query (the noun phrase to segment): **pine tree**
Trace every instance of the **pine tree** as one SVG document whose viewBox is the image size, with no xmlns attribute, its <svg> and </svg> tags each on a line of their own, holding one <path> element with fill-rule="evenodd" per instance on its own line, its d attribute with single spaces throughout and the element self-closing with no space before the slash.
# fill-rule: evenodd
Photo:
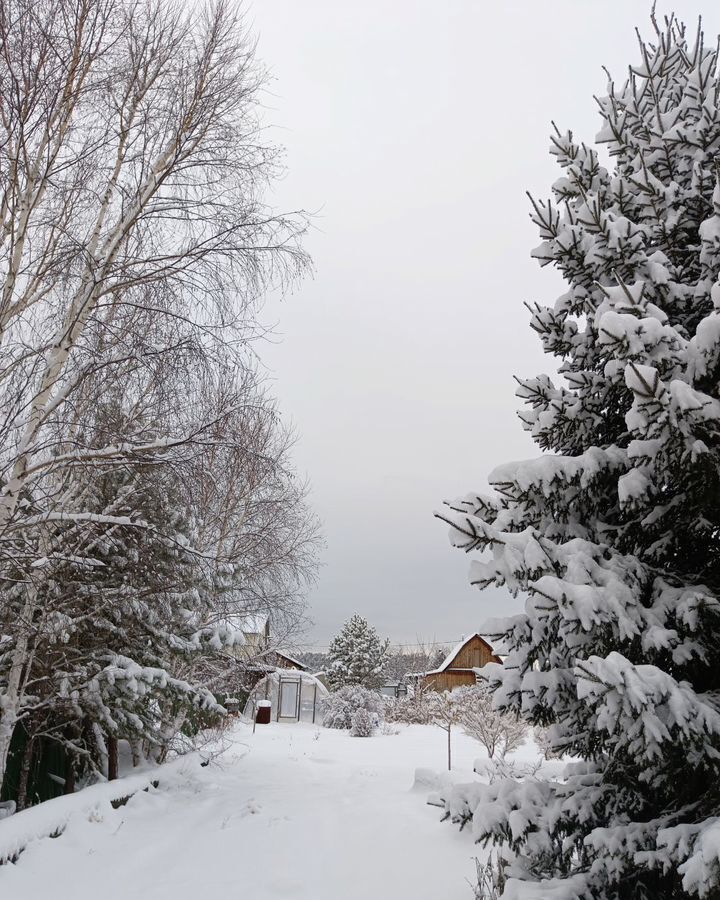
<svg viewBox="0 0 720 900">
<path fill-rule="evenodd" d="M 524 613 L 495 624 L 509 654 L 504 666 L 488 667 L 496 704 L 535 725 L 548 726 L 553 750 L 577 757 L 561 781 L 496 782 L 481 789 L 473 818 L 476 837 L 498 843 L 514 862 L 502 896 L 516 898 L 720 898 L 720 343 L 720 85 L 717 47 L 706 47 L 701 29 L 691 41 L 675 19 L 659 25 L 653 16 L 653 42 L 640 42 L 640 60 L 621 87 L 611 83 L 599 106 L 603 124 L 596 141 L 609 149 L 610 169 L 603 165 L 597 150 L 556 129 L 550 149 L 563 171 L 548 202 L 532 201 L 532 217 L 543 238 L 533 257 L 560 270 L 568 286 L 553 306 L 534 305 L 530 320 L 547 353 L 559 359 L 559 381 L 544 375 L 519 382 L 518 394 L 528 406 L 520 418 L 545 455 L 532 461 L 501 466 L 491 474 L 492 496 L 466 496 L 441 517 L 451 524 L 451 541 L 466 552 L 485 551 L 471 566 L 471 581 L 480 588 L 494 583 L 527 595 Z"/>
<path fill-rule="evenodd" d="M 389 647 L 389 640 L 382 641 L 375 630 L 362 616 L 355 614 L 344 625 L 340 633 L 334 638 L 329 647 L 330 666 L 328 676 L 334 689 L 347 685 L 360 685 L 370 688 L 378 687 L 381 682 Z"/>
</svg>

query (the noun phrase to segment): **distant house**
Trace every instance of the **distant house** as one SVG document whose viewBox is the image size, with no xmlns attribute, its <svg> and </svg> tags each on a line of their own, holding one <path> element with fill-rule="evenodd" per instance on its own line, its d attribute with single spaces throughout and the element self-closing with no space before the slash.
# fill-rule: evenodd
<svg viewBox="0 0 720 900">
<path fill-rule="evenodd" d="M 500 657 L 495 654 L 490 644 L 480 634 L 476 633 L 465 638 L 453 648 L 439 667 L 427 672 L 415 673 L 411 676 L 422 688 L 439 692 L 452 690 L 457 687 L 476 684 L 477 678 L 475 670 L 490 662 L 501 663 Z"/>
<path fill-rule="evenodd" d="M 239 629 L 242 633 L 244 641 L 238 645 L 238 656 L 266 668 L 275 668 L 294 669 L 304 671 L 308 668 L 284 650 L 272 647 L 270 617 L 263 614 L 254 614 L 243 617 L 238 623 Z"/>
<path fill-rule="evenodd" d="M 306 671 L 306 666 L 286 651 L 273 647 L 270 617 L 264 614 L 249 614 L 234 622 L 235 627 L 242 633 L 243 641 L 236 644 L 231 652 L 242 664 L 242 684 L 245 690 L 249 690 L 267 675 L 278 670 Z"/>
<path fill-rule="evenodd" d="M 273 649 L 259 654 L 259 660 L 268 665 L 278 668 L 303 671 L 307 671 L 307 666 L 302 663 L 283 650 Z"/>
<path fill-rule="evenodd" d="M 404 681 L 393 681 L 385 683 L 379 688 L 379 692 L 383 695 L 395 699 L 402 698 L 408 695 L 408 684 Z"/>
<path fill-rule="evenodd" d="M 268 615 L 262 614 L 251 614 L 243 617 L 237 624 L 244 638 L 244 643 L 242 647 L 242 655 L 250 658 L 254 657 L 267 650 L 270 644 L 270 619 Z"/>
</svg>

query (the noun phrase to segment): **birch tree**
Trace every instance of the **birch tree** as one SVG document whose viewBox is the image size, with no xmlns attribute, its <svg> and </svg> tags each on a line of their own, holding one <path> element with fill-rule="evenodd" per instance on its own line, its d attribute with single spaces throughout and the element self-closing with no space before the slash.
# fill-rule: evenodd
<svg viewBox="0 0 720 900">
<path fill-rule="evenodd" d="M 44 597 L 57 565 L 64 564 L 68 533 L 80 547 L 93 544 L 81 534 L 98 526 L 125 528 L 135 525 L 132 512 L 121 516 L 111 500 L 99 513 L 90 501 L 91 490 L 71 475 L 82 469 L 157 463 L 206 440 L 213 420 L 176 408 L 177 416 L 133 414 L 159 367 L 172 366 L 190 347 L 231 356 L 247 337 L 260 295 L 267 285 L 299 272 L 306 261 L 298 244 L 303 220 L 273 216 L 261 200 L 264 183 L 276 171 L 276 151 L 263 143 L 255 112 L 261 76 L 239 14 L 225 2 L 178 7 L 164 0 L 9 0 L 0 7 L 0 555 L 3 678 L 0 697 L 0 778 L 16 720 L 23 714 L 25 682 L 31 670 Z M 100 429 L 87 429 L 87 414 L 116 384 L 127 385 L 125 433 L 108 442 Z"/>
</svg>

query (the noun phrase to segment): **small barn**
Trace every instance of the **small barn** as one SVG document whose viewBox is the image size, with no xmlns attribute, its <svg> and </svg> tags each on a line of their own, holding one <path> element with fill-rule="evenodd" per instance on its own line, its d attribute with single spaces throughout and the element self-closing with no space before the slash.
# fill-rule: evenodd
<svg viewBox="0 0 720 900">
<path fill-rule="evenodd" d="M 439 692 L 450 691 L 457 687 L 476 684 L 477 678 L 474 670 L 490 663 L 502 663 L 500 657 L 495 654 L 490 644 L 480 634 L 476 633 L 465 638 L 452 649 L 443 662 L 437 669 L 422 673 L 416 673 L 414 677 L 422 688 Z"/>
</svg>

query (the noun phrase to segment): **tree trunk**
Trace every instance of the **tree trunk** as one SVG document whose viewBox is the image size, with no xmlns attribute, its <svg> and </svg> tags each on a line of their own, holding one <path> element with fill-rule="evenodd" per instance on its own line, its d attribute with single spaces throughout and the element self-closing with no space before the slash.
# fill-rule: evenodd
<svg viewBox="0 0 720 900">
<path fill-rule="evenodd" d="M 113 735 L 109 735 L 107 741 L 107 760 L 108 780 L 114 780 L 118 778 L 118 739 Z"/>
<path fill-rule="evenodd" d="M 30 771 L 32 764 L 33 753 L 35 745 L 35 739 L 31 736 L 29 736 L 24 750 L 19 777 L 17 799 L 17 810 L 20 811 L 26 808 L 27 802 L 27 791 Z"/>
<path fill-rule="evenodd" d="M 132 758 L 132 763 L 134 768 L 139 766 L 143 760 L 144 756 L 142 749 L 142 742 L 136 738 L 130 739 L 130 743 Z"/>
<path fill-rule="evenodd" d="M 66 765 L 65 779 L 64 794 L 71 794 L 75 792 L 76 776 L 76 757 L 72 754 L 68 753 Z"/>
<path fill-rule="evenodd" d="M 448 764 L 448 771 L 451 771 L 451 726 L 452 725 L 448 724 L 447 729 L 447 742 Z"/>
<path fill-rule="evenodd" d="M 14 647 L 10 654 L 10 666 L 0 714 L 0 784 L 2 784 L 7 766 L 7 758 L 13 733 L 20 711 L 23 680 L 23 674 L 30 654 L 29 639 L 29 630 L 35 611 L 37 591 L 32 583 L 28 588 L 19 623 L 19 630 Z"/>
<path fill-rule="evenodd" d="M 30 581 L 26 589 L 23 607 L 18 620 L 15 645 L 10 654 L 10 665 L 0 715 L 0 785 L 2 785 L 7 765 L 7 759 L 11 740 L 18 717 L 22 710 L 24 686 L 28 678 L 34 652 L 30 638 L 38 606 L 39 584 L 42 573 L 37 573 Z M 42 555 L 49 553 L 49 547 L 45 530 L 41 530 L 38 545 L 38 552 Z"/>
</svg>

